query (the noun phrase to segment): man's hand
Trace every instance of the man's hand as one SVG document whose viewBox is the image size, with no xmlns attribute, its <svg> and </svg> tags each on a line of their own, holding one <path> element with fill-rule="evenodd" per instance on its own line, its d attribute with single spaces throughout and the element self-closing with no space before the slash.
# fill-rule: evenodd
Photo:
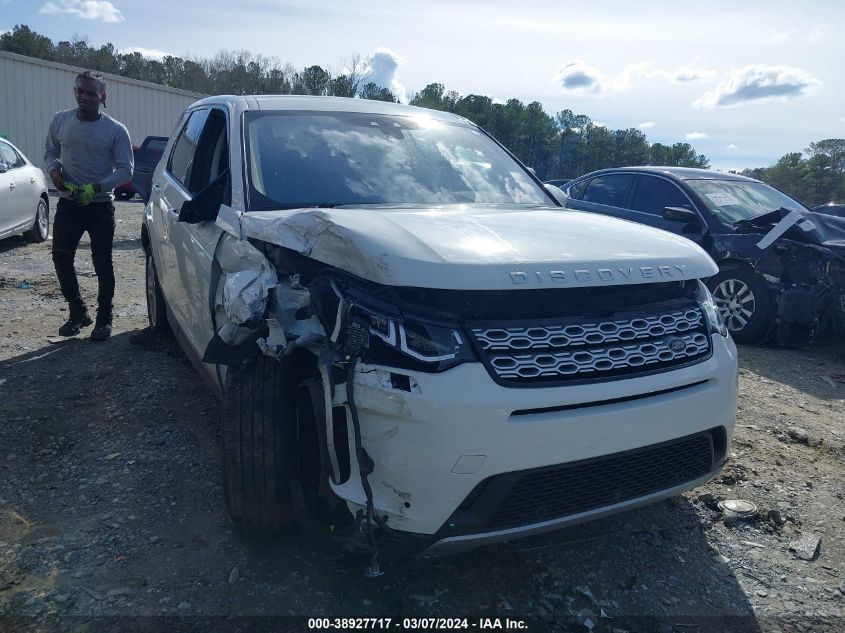
<svg viewBox="0 0 845 633">
<path fill-rule="evenodd" d="M 66 187 L 66 183 L 62 176 L 60 169 L 52 169 L 49 174 L 54 185 L 58 191 L 63 191 Z"/>
<path fill-rule="evenodd" d="M 75 186 L 71 191 L 71 199 L 77 204 L 81 206 L 86 206 L 92 201 L 95 195 L 95 190 L 94 185 L 89 184 Z"/>
</svg>

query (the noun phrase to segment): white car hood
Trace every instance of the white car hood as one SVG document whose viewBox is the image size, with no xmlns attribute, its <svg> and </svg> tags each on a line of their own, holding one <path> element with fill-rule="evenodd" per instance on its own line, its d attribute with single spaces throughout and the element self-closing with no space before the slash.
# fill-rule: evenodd
<svg viewBox="0 0 845 633">
<path fill-rule="evenodd" d="M 619 285 L 702 278 L 714 275 L 719 270 L 710 257 L 693 242 L 664 231 L 615 218 L 557 208 L 536 208 L 468 205 L 440 207 L 351 207 L 251 212 L 241 215 L 240 223 L 244 236 L 292 249 L 308 257 L 380 284 L 448 289 L 509 289 Z"/>
</svg>

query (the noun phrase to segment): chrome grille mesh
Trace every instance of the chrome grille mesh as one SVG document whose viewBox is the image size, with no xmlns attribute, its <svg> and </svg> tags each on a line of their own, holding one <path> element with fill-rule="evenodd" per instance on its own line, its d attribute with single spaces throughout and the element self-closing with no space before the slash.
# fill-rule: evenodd
<svg viewBox="0 0 845 633">
<path fill-rule="evenodd" d="M 556 325 L 537 325 L 513 327 L 472 328 L 471 331 L 491 370 L 500 380 L 514 382 L 585 379 L 628 373 L 644 372 L 685 363 L 709 356 L 710 342 L 702 311 L 697 306 L 647 313 L 629 317 Z"/>
</svg>

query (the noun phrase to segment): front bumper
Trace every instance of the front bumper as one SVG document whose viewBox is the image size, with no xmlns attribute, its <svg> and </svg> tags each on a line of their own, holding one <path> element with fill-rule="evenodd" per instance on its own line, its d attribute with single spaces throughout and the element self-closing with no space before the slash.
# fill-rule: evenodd
<svg viewBox="0 0 845 633">
<path fill-rule="evenodd" d="M 430 552 L 444 552 L 551 530 L 671 496 L 706 482 L 721 466 L 733 432 L 736 408 L 737 380 L 737 353 L 731 339 L 715 336 L 712 356 L 701 363 L 653 375 L 590 384 L 545 388 L 507 388 L 496 384 L 481 364 L 466 364 L 437 375 L 396 370 L 410 380 L 391 380 L 389 368 L 361 365 L 356 372 L 354 390 L 364 446 L 376 464 L 369 478 L 375 506 L 393 532 L 428 537 Z M 512 473 L 596 460 L 678 440 L 720 428 L 723 446 L 713 453 L 713 461 L 694 478 L 608 504 L 558 516 L 528 515 L 521 525 L 480 522 L 474 529 L 460 524 L 457 535 L 446 530 L 482 483 Z M 355 510 L 366 501 L 351 448 L 351 477 L 331 488 Z M 337 389 L 334 406 L 346 406 L 344 389 Z"/>
</svg>

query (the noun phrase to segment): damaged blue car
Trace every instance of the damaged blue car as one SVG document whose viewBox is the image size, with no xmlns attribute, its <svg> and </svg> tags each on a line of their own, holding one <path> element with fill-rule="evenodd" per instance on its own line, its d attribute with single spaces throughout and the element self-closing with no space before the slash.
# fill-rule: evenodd
<svg viewBox="0 0 845 633">
<path fill-rule="evenodd" d="M 706 281 L 735 341 L 756 344 L 773 337 L 782 345 L 798 345 L 812 341 L 820 330 L 845 334 L 845 218 L 812 212 L 798 201 L 762 182 L 735 174 L 676 167 L 629 167 L 595 171 L 570 182 L 565 188 L 567 208 L 604 214 L 653 226 L 685 237 L 699 244 L 718 264 L 720 272 Z"/>
</svg>

